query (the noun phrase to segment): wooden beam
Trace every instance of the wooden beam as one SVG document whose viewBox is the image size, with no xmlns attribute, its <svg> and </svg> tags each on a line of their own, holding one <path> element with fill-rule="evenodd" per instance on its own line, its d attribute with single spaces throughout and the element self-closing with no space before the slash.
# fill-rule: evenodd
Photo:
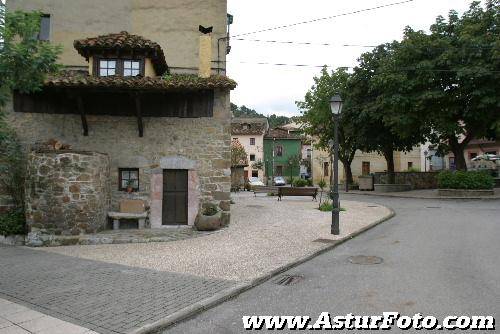
<svg viewBox="0 0 500 334">
<path fill-rule="evenodd" d="M 78 96 L 77 99 L 78 107 L 81 117 L 82 124 L 83 130 L 83 134 L 84 136 L 88 136 L 88 125 L 87 121 L 84 107 L 83 100 L 81 96 Z"/>
<path fill-rule="evenodd" d="M 139 137 L 143 137 L 143 128 L 142 113 L 141 108 L 140 95 L 138 94 L 134 94 L 135 103 L 136 109 L 136 114 L 138 125 Z"/>
</svg>

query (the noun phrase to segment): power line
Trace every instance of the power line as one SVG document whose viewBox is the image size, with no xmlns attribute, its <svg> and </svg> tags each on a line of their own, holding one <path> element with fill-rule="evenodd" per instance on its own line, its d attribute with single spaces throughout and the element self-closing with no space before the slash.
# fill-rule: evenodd
<svg viewBox="0 0 500 334">
<path fill-rule="evenodd" d="M 342 44 L 326 42 L 318 42 L 296 41 L 270 40 L 256 39 L 232 38 L 232 40 L 241 41 L 262 43 L 279 44 L 301 45 L 316 46 L 321 46 L 344 47 L 351 47 L 374 48 L 380 46 L 381 44 L 377 45 L 359 44 Z M 469 46 L 459 47 L 459 49 L 471 49 L 475 50 L 492 49 L 496 46 L 487 45 L 481 46 Z M 451 48 L 435 46 L 419 47 L 415 46 L 415 48 L 425 49 L 442 50 L 446 50 Z"/>
<path fill-rule="evenodd" d="M 323 64 L 325 65 L 303 64 L 296 64 L 280 63 L 258 62 L 235 62 L 240 64 L 255 65 L 262 65 L 284 67 L 302 67 L 321 68 L 325 67 L 329 68 L 344 69 L 353 69 L 356 67 L 350 66 L 339 66 L 331 65 Z M 407 71 L 428 72 L 457 72 L 465 69 L 429 69 L 411 68 L 399 68 L 389 72 Z M 492 73 L 500 73 L 500 71 L 492 70 L 487 70 L 483 72 Z M 231 60 L 226 62 L 231 63 Z M 469 68 L 472 70 L 473 68 Z"/>
<path fill-rule="evenodd" d="M 300 25 L 318 22 L 320 21 L 329 20 L 334 18 L 352 15 L 375 10 L 388 7 L 396 6 L 415 1 L 416 0 L 406 0 L 402 1 L 369 8 L 357 10 L 349 12 L 334 15 L 326 17 L 309 20 L 290 24 L 263 29 L 251 32 L 239 34 L 232 37 L 244 36 L 259 33 L 276 30 L 287 28 Z"/>
</svg>

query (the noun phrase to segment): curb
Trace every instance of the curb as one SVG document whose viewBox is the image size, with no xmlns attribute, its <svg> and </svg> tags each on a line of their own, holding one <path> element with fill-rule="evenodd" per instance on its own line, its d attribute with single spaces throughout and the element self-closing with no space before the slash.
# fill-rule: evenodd
<svg viewBox="0 0 500 334">
<path fill-rule="evenodd" d="M 420 196 L 398 195 L 392 195 L 387 193 L 361 192 L 346 192 L 348 193 L 343 192 L 343 194 L 349 195 L 370 196 L 386 197 L 395 198 L 416 199 L 439 200 L 483 200 L 487 201 L 496 200 L 500 200 L 500 196 L 494 195 L 490 197 L 484 196 L 478 197 L 480 196 L 472 197 L 452 197 L 430 196 Z"/>
<path fill-rule="evenodd" d="M 242 293 L 253 288 L 286 271 L 329 251 L 349 240 L 359 235 L 392 218 L 396 215 L 395 211 L 389 207 L 385 207 L 391 210 L 389 214 L 382 218 L 349 235 L 344 237 L 325 247 L 305 256 L 271 271 L 253 280 L 239 283 L 233 287 L 224 290 L 211 297 L 205 299 L 186 307 L 154 323 L 148 324 L 128 333 L 129 334 L 149 334 L 156 333 L 193 316 L 218 305 L 237 296 Z"/>
</svg>

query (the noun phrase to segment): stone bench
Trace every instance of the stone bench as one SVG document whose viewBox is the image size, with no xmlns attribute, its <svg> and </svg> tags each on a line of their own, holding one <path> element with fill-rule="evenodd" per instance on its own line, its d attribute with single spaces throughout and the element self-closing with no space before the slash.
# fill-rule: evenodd
<svg viewBox="0 0 500 334">
<path fill-rule="evenodd" d="M 113 230 L 119 230 L 120 228 L 120 219 L 137 219 L 138 221 L 138 228 L 140 229 L 144 229 L 145 227 L 145 223 L 146 219 L 148 216 L 148 212 L 138 213 L 134 213 L 114 212 L 108 212 L 108 217 L 112 219 L 113 221 Z"/>
<path fill-rule="evenodd" d="M 142 200 L 136 200 L 126 199 L 120 201 L 120 212 L 108 212 L 108 217 L 113 220 L 113 230 L 120 230 L 120 219 L 128 219 L 133 220 L 137 219 L 138 223 L 138 229 L 144 229 L 145 227 L 146 220 L 148 217 L 148 212 L 146 209 L 146 203 Z"/>
</svg>

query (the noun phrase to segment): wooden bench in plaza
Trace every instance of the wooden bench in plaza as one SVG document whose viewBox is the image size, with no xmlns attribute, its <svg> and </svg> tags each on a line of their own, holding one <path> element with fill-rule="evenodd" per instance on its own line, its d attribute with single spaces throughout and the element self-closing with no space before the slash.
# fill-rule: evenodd
<svg viewBox="0 0 500 334">
<path fill-rule="evenodd" d="M 313 200 L 316 200 L 316 197 L 318 192 L 318 188 L 314 187 L 279 187 L 278 190 L 278 201 L 281 201 L 283 196 L 312 196 Z"/>
<path fill-rule="evenodd" d="M 255 186 L 251 188 L 254 193 L 254 195 L 255 197 L 257 193 L 263 193 L 267 194 L 271 193 L 275 195 L 279 194 L 278 193 L 278 188 L 280 187 L 270 186 Z"/>
<path fill-rule="evenodd" d="M 108 216 L 113 222 L 113 230 L 120 230 L 120 219 L 134 220 L 138 220 L 138 229 L 144 229 L 146 220 L 148 216 L 148 212 L 146 209 L 146 203 L 142 200 L 120 200 L 120 212 L 108 212 Z"/>
</svg>

